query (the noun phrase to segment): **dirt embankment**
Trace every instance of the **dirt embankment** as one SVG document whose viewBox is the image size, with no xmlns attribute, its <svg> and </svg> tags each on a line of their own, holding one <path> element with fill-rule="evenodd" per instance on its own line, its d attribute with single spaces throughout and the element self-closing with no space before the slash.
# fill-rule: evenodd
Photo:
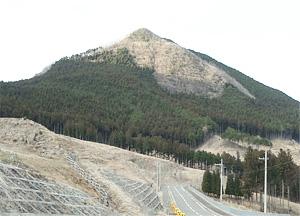
<svg viewBox="0 0 300 216">
<path fill-rule="evenodd" d="M 38 172 L 47 178 L 54 181 L 72 186 L 88 193 L 92 196 L 97 196 L 96 192 L 70 167 L 65 158 L 65 154 L 72 152 L 76 157 L 81 166 L 87 170 L 97 179 L 105 185 L 113 203 L 112 204 L 118 212 L 128 215 L 143 215 L 144 213 L 140 206 L 129 197 L 131 196 L 103 175 L 103 171 L 109 171 L 128 179 L 153 185 L 154 189 L 156 187 L 157 171 L 157 164 L 160 163 L 161 174 L 160 176 L 161 184 L 183 182 L 197 185 L 201 184 L 203 171 L 183 167 L 173 162 L 128 151 L 104 144 L 84 141 L 69 137 L 53 133 L 46 128 L 30 120 L 11 118 L 0 118 L 0 161 L 11 163 L 29 168 Z"/>
</svg>

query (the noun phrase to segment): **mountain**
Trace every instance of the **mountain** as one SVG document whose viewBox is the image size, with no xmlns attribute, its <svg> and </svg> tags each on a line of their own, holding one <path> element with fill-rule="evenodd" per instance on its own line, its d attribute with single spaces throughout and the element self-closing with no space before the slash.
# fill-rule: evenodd
<svg viewBox="0 0 300 216">
<path fill-rule="evenodd" d="M 141 67 L 147 67 L 153 69 L 155 78 L 159 85 L 172 92 L 177 92 L 190 93 L 198 95 L 205 95 L 213 97 L 219 96 L 222 94 L 225 84 L 231 84 L 247 96 L 254 98 L 242 85 L 223 71 L 213 65 L 206 62 L 190 51 L 181 47 L 175 43 L 159 37 L 146 29 L 139 29 L 120 42 L 114 45 L 111 49 L 120 49 L 124 48 L 128 49 L 131 55 L 135 57 L 135 62 Z"/>
<path fill-rule="evenodd" d="M 154 71 L 153 74 L 158 84 L 163 88 L 174 93 L 188 93 L 212 97 L 216 97 L 221 95 L 226 84 L 230 84 L 237 88 L 240 91 L 251 98 L 256 98 L 249 93 L 250 92 L 232 77 L 228 75 L 225 71 L 207 62 L 191 51 L 181 47 L 170 40 L 161 38 L 150 31 L 146 29 L 139 29 L 132 33 L 126 38 L 110 47 L 106 48 L 105 51 L 114 53 L 118 53 L 125 49 L 132 55 L 137 66 L 144 68 L 148 68 Z M 82 55 L 85 56 L 89 59 L 95 62 L 103 62 L 103 50 L 98 49 L 92 52 L 90 50 Z"/>
<path fill-rule="evenodd" d="M 239 134 L 251 137 L 259 136 L 250 140 L 257 140 L 258 144 L 267 143 L 263 139 L 271 139 L 277 137 L 297 139 L 299 135 L 298 126 L 299 121 L 298 108 L 299 102 L 279 91 L 266 86 L 245 75 L 240 72 L 221 63 L 206 55 L 182 47 L 170 40 L 159 37 L 147 29 L 139 29 L 121 41 L 109 47 L 92 49 L 86 52 L 63 58 L 53 64 L 46 72 L 27 80 L 12 82 L 0 82 L 0 117 L 26 117 L 44 125 L 55 132 L 83 139 L 112 144 L 119 147 L 133 149 L 143 153 L 149 153 L 155 150 L 170 155 L 175 155 L 179 160 L 183 152 L 188 152 L 190 148 L 196 147 L 213 134 L 223 133 L 229 127 L 234 129 Z"/>
</svg>

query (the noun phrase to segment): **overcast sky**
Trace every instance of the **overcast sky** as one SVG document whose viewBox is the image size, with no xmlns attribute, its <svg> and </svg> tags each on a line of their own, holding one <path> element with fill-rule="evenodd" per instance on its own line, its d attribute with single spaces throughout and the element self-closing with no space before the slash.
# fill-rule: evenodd
<svg viewBox="0 0 300 216">
<path fill-rule="evenodd" d="M 184 0 L 180 1 L 154 0 L 145 1 L 141 0 L 109 0 L 105 1 L 95 0 L 0 0 L 0 80 L 11 81 L 30 78 L 41 71 L 46 66 L 65 56 L 69 56 L 99 46 L 106 46 L 121 39 L 131 32 L 142 27 L 147 28 L 162 37 L 170 38 L 180 45 L 206 54 L 234 68 L 267 85 L 280 90 L 300 101 L 300 53 L 300 1 L 296 0 L 242 0 L 206 0 Z"/>
</svg>

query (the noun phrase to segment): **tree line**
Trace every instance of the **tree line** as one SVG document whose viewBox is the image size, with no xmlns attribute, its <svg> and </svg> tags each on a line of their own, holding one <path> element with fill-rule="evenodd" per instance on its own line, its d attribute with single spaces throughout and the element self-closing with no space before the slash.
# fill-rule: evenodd
<svg viewBox="0 0 300 216">
<path fill-rule="evenodd" d="M 238 156 L 234 157 L 224 153 L 220 156 L 224 159 L 224 166 L 226 167 L 227 179 L 225 194 L 236 197 L 243 197 L 247 199 L 256 199 L 258 202 L 257 194 L 261 193 L 262 195 L 264 188 L 264 161 L 259 159 L 264 156 L 264 151 L 260 151 L 249 147 L 245 155 L 244 162 L 240 161 Z M 281 149 L 278 155 L 268 152 L 268 171 L 267 169 L 268 177 L 267 181 L 268 183 L 268 195 L 285 198 L 295 202 L 300 202 L 300 167 L 295 164 L 289 151 L 285 151 Z M 221 193 L 212 188 L 220 187 L 220 186 L 217 180 L 211 181 L 212 175 L 215 178 L 220 178 L 218 171 L 213 171 L 206 170 L 203 178 L 202 187 L 203 191 L 209 194 L 211 193 L 217 196 Z"/>
<path fill-rule="evenodd" d="M 233 141 L 240 142 L 246 142 L 249 144 L 263 145 L 268 146 L 272 146 L 272 142 L 269 139 L 260 137 L 261 136 L 254 136 L 246 133 L 240 132 L 230 127 L 228 127 L 222 135 L 222 138 L 227 139 Z"/>
</svg>

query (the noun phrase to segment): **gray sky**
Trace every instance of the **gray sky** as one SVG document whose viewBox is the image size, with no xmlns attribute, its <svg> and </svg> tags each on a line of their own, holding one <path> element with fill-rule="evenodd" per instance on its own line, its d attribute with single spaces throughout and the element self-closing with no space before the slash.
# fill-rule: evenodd
<svg viewBox="0 0 300 216">
<path fill-rule="evenodd" d="M 300 0 L 208 0 L 184 0 L 180 1 L 172 0 L 151 0 L 147 1 L 139 0 L 110 0 L 104 1 L 96 0 L 1 0 L 0 5 L 0 80 L 11 81 L 29 78 L 40 72 L 44 67 L 63 57 L 82 52 L 88 49 L 112 44 L 138 28 L 145 27 L 162 37 L 170 38 L 180 45 L 206 54 L 234 68 L 267 85 L 280 90 L 300 101 L 300 88 L 299 79 L 300 66 L 299 62 L 300 40 Z"/>
</svg>

